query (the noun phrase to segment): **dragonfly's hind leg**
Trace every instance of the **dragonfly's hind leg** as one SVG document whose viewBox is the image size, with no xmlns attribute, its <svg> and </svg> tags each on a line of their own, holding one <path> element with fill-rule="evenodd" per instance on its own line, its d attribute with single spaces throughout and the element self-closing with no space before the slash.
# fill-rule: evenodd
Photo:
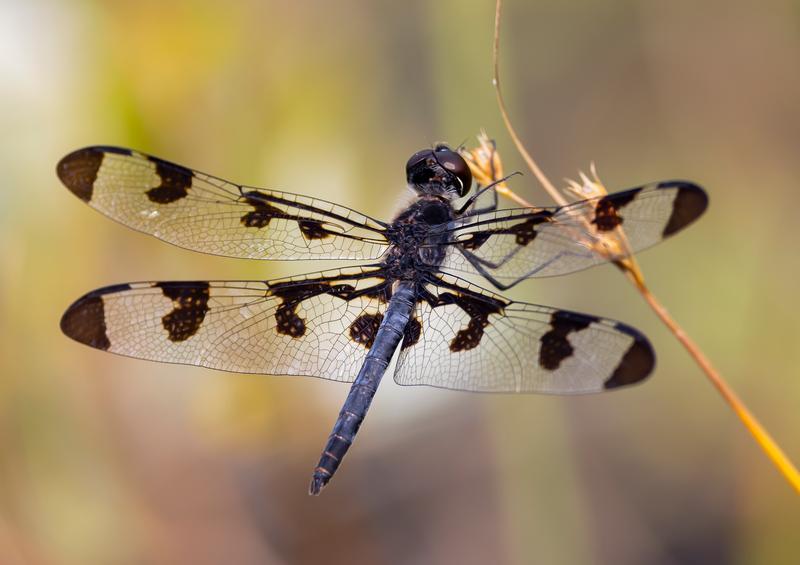
<svg viewBox="0 0 800 565">
<path fill-rule="evenodd" d="M 567 252 L 560 252 L 549 260 L 533 268 L 524 274 L 514 279 L 510 283 L 506 284 L 501 282 L 487 270 L 494 269 L 502 267 L 511 256 L 498 263 L 493 263 L 479 257 L 459 244 L 458 249 L 478 273 L 489 281 L 493 285 L 500 290 L 506 290 L 541 271 L 560 259 L 571 254 Z"/>
</svg>

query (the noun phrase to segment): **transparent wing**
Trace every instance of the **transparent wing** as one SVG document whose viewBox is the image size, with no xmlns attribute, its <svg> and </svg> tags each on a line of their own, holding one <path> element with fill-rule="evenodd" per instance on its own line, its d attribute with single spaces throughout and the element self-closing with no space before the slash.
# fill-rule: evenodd
<svg viewBox="0 0 800 565">
<path fill-rule="evenodd" d="M 379 268 L 365 267 L 339 270 L 266 282 L 248 281 L 143 282 L 111 286 L 90 292 L 71 305 L 62 317 L 61 328 L 66 335 L 89 346 L 127 356 L 157 361 L 195 365 L 234 372 L 313 376 L 348 383 L 355 378 L 367 353 L 391 293 L 390 283 L 383 278 Z"/>
<path fill-rule="evenodd" d="M 699 186 L 683 181 L 665 181 L 571 204 L 560 208 L 535 210 L 529 209 L 502 210 L 458 219 L 449 226 L 453 243 L 442 266 L 447 271 L 477 273 L 504 283 L 513 283 L 525 278 L 563 275 L 605 262 L 604 258 L 591 250 L 591 244 L 605 233 L 619 226 L 623 229 L 631 250 L 635 252 L 648 248 L 688 226 L 705 211 L 708 201 L 707 195 Z"/>
<path fill-rule="evenodd" d="M 444 276 L 434 282 L 433 278 L 423 286 L 422 298 L 404 336 L 395 376 L 396 383 L 403 385 L 425 385 L 458 390 L 488 392 L 531 392 L 564 394 L 597 392 L 640 382 L 651 373 L 655 362 L 654 352 L 646 337 L 633 328 L 615 321 L 578 313 L 524 303 L 513 302 L 454 277 Z"/>
<path fill-rule="evenodd" d="M 385 251 L 384 224 L 347 208 L 321 200 L 283 192 L 242 186 L 141 153 L 122 148 L 97 146 L 78 150 L 64 157 L 57 166 L 57 175 L 71 191 L 98 211 L 125 225 L 181 247 L 210 254 L 241 258 L 287 260 L 298 259 L 376 259 Z"/>
</svg>

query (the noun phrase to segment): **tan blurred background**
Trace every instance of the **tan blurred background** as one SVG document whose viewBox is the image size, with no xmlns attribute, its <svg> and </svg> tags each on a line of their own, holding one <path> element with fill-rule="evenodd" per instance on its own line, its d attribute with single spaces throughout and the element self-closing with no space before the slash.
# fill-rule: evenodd
<svg viewBox="0 0 800 565">
<path fill-rule="evenodd" d="M 501 127 L 489 80 L 493 2 L 256 1 L 212 2 L 1 0 L 0 16 L 0 564 L 17 565 L 329 563 L 788 564 L 800 560 L 800 504 L 669 333 L 611 267 L 521 285 L 509 294 L 517 298 L 619 318 L 644 330 L 656 346 L 660 362 L 651 381 L 631 390 L 591 397 L 494 396 L 397 387 L 388 377 L 342 470 L 320 498 L 307 497 L 307 483 L 348 387 L 315 379 L 245 376 L 120 358 L 82 347 L 59 334 L 58 319 L 68 303 L 89 289 L 116 282 L 153 279 L 264 278 L 317 270 L 320 265 L 259 263 L 218 258 L 183 251 L 121 227 L 86 207 L 58 183 L 54 163 L 68 151 L 89 144 L 118 144 L 143 150 L 235 181 L 320 196 L 386 219 L 403 189 L 403 166 L 409 154 L 438 140 L 471 143 L 482 126 L 497 138 L 509 170 L 523 169 Z M 800 364 L 798 196 L 800 173 L 800 3 L 796 1 L 507 1 L 502 66 L 508 103 L 519 130 L 553 179 L 574 175 L 594 160 L 605 183 L 614 190 L 664 178 L 691 178 L 709 189 L 712 206 L 698 225 L 640 258 L 651 286 L 797 462 L 800 458 Z M 529 175 L 514 180 L 514 188 L 535 202 L 550 203 Z"/>
</svg>

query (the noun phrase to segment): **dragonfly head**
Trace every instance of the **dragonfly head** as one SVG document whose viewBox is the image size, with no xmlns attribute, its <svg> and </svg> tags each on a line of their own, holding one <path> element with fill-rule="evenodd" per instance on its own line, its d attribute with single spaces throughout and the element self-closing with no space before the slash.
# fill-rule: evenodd
<svg viewBox="0 0 800 565">
<path fill-rule="evenodd" d="M 469 167 L 465 160 L 455 151 L 445 144 L 438 144 L 432 149 L 426 149 L 416 152 L 408 161 L 406 167 L 407 182 L 417 193 L 439 195 L 451 200 L 465 196 L 470 190 L 472 182 L 472 175 Z"/>
</svg>

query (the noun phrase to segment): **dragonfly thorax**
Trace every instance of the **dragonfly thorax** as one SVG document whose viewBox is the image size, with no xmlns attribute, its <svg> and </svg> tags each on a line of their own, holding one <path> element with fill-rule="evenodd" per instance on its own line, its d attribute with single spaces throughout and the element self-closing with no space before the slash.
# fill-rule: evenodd
<svg viewBox="0 0 800 565">
<path fill-rule="evenodd" d="M 397 278 L 407 280 L 416 278 L 421 270 L 429 271 L 441 264 L 444 259 L 445 251 L 441 245 L 448 237 L 443 227 L 455 217 L 453 209 L 445 198 L 438 196 L 422 196 L 394 219 L 388 232 L 388 237 L 392 244 L 384 257 L 383 263 Z"/>
</svg>

